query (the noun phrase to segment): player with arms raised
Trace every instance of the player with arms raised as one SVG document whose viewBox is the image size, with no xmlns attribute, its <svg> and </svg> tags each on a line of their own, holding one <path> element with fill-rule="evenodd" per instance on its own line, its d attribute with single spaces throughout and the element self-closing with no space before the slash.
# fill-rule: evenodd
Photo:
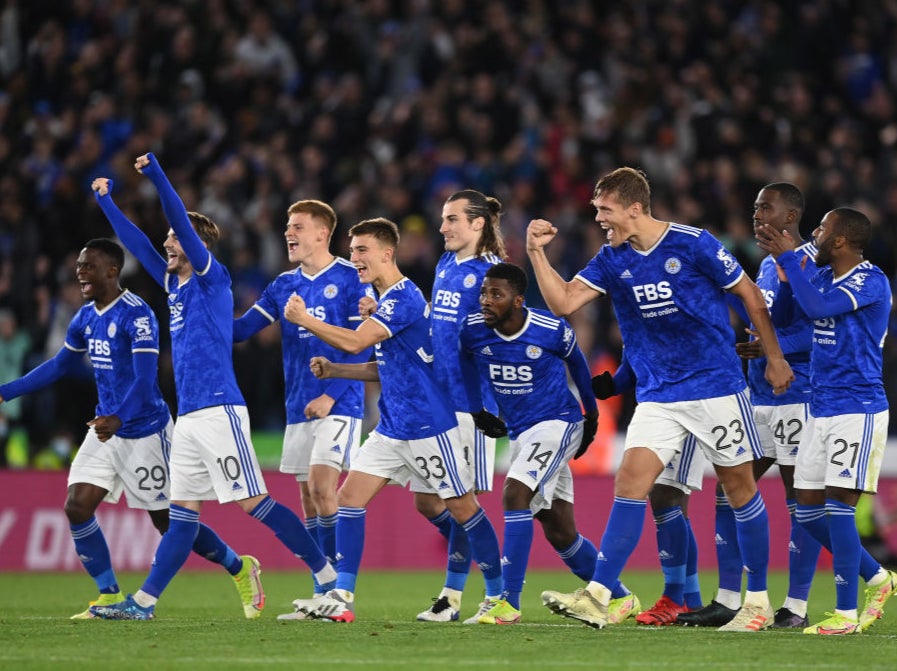
<svg viewBox="0 0 897 671">
<path fill-rule="evenodd" d="M 240 508 L 270 528 L 288 549 L 307 563 L 322 584 L 334 580 L 336 574 L 295 513 L 270 498 L 251 442 L 248 413 L 233 370 L 233 297 L 229 272 L 208 249 L 218 240 L 218 228 L 207 216 L 188 212 L 152 154 L 137 158 L 135 168 L 149 178 L 160 195 L 165 216 L 172 227 L 164 243 L 166 258 L 160 255 L 145 234 L 124 216 L 111 199 L 111 183 L 103 178 L 93 181 L 98 203 L 126 247 L 138 258 L 150 275 L 167 293 L 178 411 L 171 452 L 171 523 L 158 548 L 150 573 L 139 592 L 116 605 L 90 607 L 93 614 L 109 619 L 152 620 L 157 599 L 186 560 L 199 526 L 199 516 L 203 501 L 216 498 L 220 503 L 236 502 Z"/>
<path fill-rule="evenodd" d="M 766 581 L 769 551 L 769 525 L 764 503 L 754 481 L 751 463 L 760 449 L 740 360 L 735 353 L 725 294 L 729 290 L 743 301 L 767 355 L 767 378 L 777 393 L 786 390 L 794 376 L 783 356 L 761 294 L 736 261 L 711 234 L 699 229 L 653 218 L 650 209 L 650 188 L 643 172 L 622 167 L 597 181 L 592 202 L 597 211 L 596 220 L 606 233 L 608 243 L 571 282 L 564 281 L 550 265 L 544 248 L 558 232 L 547 220 L 532 220 L 527 231 L 527 250 L 545 301 L 555 314 L 566 316 L 605 293 L 611 296 L 636 384 L 637 407 L 628 429 L 623 460 L 615 478 L 615 498 L 600 546 L 601 557 L 590 584 L 572 594 L 544 592 L 543 603 L 556 611 L 599 628 L 606 626 L 611 589 L 641 536 L 648 495 L 656 479 L 690 433 L 694 434 L 715 468 L 736 515 L 743 562 L 748 571 L 748 589 L 742 609 L 723 630 L 753 632 L 769 626 L 773 622 Z"/>
<path fill-rule="evenodd" d="M 154 313 L 142 299 L 119 285 L 125 252 L 110 239 L 92 239 L 85 244 L 76 261 L 76 275 L 87 303 L 70 322 L 64 345 L 55 356 L 19 379 L 0 386 L 0 402 L 42 389 L 77 366 L 86 352 L 92 364 L 98 395 L 97 415 L 87 423 L 89 428 L 70 468 L 65 507 L 76 552 L 99 589 L 99 596 L 91 605 L 109 605 L 124 600 L 111 561 L 109 547 L 94 513 L 102 501 L 117 502 L 124 491 L 130 508 L 145 509 L 161 534 L 169 528 L 169 492 L 168 463 L 173 423 L 157 382 L 159 326 Z M 191 549 L 206 559 L 222 565 L 233 577 L 240 594 L 255 591 L 259 603 L 243 600 L 246 617 L 257 617 L 263 593 L 254 557 L 237 555 L 208 526 L 201 524 Z M 74 615 L 73 620 L 93 617 L 89 609 Z"/>
</svg>

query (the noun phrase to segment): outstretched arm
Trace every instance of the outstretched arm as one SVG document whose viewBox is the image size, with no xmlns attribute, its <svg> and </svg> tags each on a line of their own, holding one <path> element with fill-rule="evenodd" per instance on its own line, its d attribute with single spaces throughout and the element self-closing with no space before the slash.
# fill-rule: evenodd
<svg viewBox="0 0 897 671">
<path fill-rule="evenodd" d="M 253 307 L 245 312 L 242 316 L 234 320 L 233 329 L 233 338 L 235 343 L 243 342 L 269 325 L 274 322 L 259 310 Z"/>
<path fill-rule="evenodd" d="M 111 195 L 113 184 L 112 179 L 98 178 L 93 181 L 92 186 L 96 200 L 107 219 L 110 223 L 115 233 L 127 249 L 134 254 L 153 279 L 164 288 L 164 279 L 167 266 L 166 260 L 161 256 L 147 236 L 121 212 L 112 199 Z"/>
<path fill-rule="evenodd" d="M 0 386 L 0 402 L 13 399 L 18 397 L 41 389 L 56 381 L 68 372 L 74 370 L 83 355 L 83 352 L 77 352 L 63 346 L 54 357 L 44 362 L 19 379 Z"/>
<path fill-rule="evenodd" d="M 526 249 L 541 293 L 549 309 L 557 316 L 567 316 L 580 308 L 598 295 L 596 291 L 578 280 L 566 281 L 555 271 L 548 260 L 544 248 L 557 235 L 557 229 L 548 221 L 538 219 L 530 222 L 526 235 Z"/>
<path fill-rule="evenodd" d="M 201 276 L 208 270 L 211 259 L 211 253 L 194 229 L 191 223 L 184 204 L 174 189 L 152 153 L 149 153 L 135 160 L 135 168 L 150 179 L 159 194 L 164 213 L 194 270 Z"/>
</svg>

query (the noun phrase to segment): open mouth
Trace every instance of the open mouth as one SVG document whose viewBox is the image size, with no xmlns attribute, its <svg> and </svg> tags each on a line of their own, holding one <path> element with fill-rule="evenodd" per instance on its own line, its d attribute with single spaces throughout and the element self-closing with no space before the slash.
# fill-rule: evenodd
<svg viewBox="0 0 897 671">
<path fill-rule="evenodd" d="M 82 281 L 80 284 L 80 290 L 82 294 L 87 294 L 91 292 L 93 287 L 92 282 Z"/>
</svg>

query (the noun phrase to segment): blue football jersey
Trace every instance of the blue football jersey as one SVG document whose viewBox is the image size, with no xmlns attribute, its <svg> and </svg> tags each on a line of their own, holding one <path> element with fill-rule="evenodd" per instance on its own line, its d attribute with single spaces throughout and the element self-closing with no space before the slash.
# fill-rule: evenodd
<svg viewBox="0 0 897 671">
<path fill-rule="evenodd" d="M 261 313 L 271 322 L 281 320 L 282 347 L 286 390 L 286 407 L 287 423 L 294 424 L 308 421 L 303 411 L 309 402 L 324 393 L 336 383 L 342 388 L 330 414 L 363 418 L 364 382 L 355 380 L 319 380 L 311 373 L 309 362 L 312 357 L 321 356 L 338 363 L 350 362 L 350 355 L 327 344 L 304 328 L 282 319 L 284 307 L 294 292 L 304 299 L 308 312 L 320 320 L 339 327 L 355 329 L 361 321 L 358 308 L 359 300 L 366 295 L 373 297 L 373 290 L 360 282 L 354 265 L 345 259 L 337 258 L 313 277 L 302 271 L 301 267 L 281 274 L 269 284 L 253 307 Z"/>
<path fill-rule="evenodd" d="M 437 264 L 432 296 L 431 321 L 435 375 L 441 387 L 447 390 L 456 411 L 462 411 L 466 406 L 466 394 L 459 374 L 458 355 L 458 335 L 464 320 L 468 314 L 479 311 L 479 296 L 485 272 L 492 266 L 502 261 L 494 254 L 459 259 L 454 252 L 445 252 Z M 484 384 L 482 391 L 485 408 L 494 413 L 497 409 L 490 387 Z"/>
<path fill-rule="evenodd" d="M 64 346 L 75 352 L 86 352 L 93 367 L 98 396 L 97 417 L 116 414 L 125 396 L 134 383 L 133 354 L 142 352 L 159 353 L 159 325 L 154 313 L 142 299 L 129 291 L 125 291 L 100 312 L 92 301 L 82 306 L 69 325 Z M 137 414 L 117 431 L 116 435 L 123 438 L 139 438 L 153 434 L 163 429 L 169 421 L 170 413 L 155 379 L 150 396 L 145 398 Z"/>
<path fill-rule="evenodd" d="M 207 267 L 195 270 L 189 280 L 178 287 L 178 276 L 167 272 L 164 277 L 164 287 L 168 294 L 173 365 L 178 404 L 178 414 L 182 415 L 203 408 L 221 405 L 247 405 L 236 382 L 232 359 L 234 302 L 228 270 L 209 253 Z"/>
<path fill-rule="evenodd" d="M 672 223 L 658 242 L 647 252 L 636 251 L 627 242 L 617 248 L 606 244 L 576 277 L 590 287 L 611 296 L 626 349 L 626 356 L 636 376 L 636 396 L 638 401 L 673 402 L 727 396 L 744 391 L 746 385 L 740 359 L 733 348 L 735 340 L 724 292 L 741 280 L 744 272 L 737 260 L 709 233 L 698 228 Z"/>
<path fill-rule="evenodd" d="M 381 385 L 381 394 L 378 403 L 381 418 L 376 430 L 385 436 L 400 440 L 427 438 L 444 432 L 457 425 L 454 408 L 446 392 L 439 385 L 434 374 L 428 303 L 417 286 L 407 278 L 403 278 L 379 297 L 377 310 L 370 318 L 383 326 L 390 336 L 374 346 Z"/>
<path fill-rule="evenodd" d="M 809 403 L 811 390 L 810 377 L 810 356 L 812 345 L 812 321 L 802 311 L 792 311 L 792 318 L 788 324 L 777 324 L 776 333 L 783 352 L 794 374 L 794 380 L 786 392 L 779 395 L 774 394 L 771 386 L 765 379 L 766 357 L 748 360 L 748 382 L 750 387 L 752 404 L 760 406 L 773 406 Z M 775 261 L 771 255 L 762 260 L 756 279 L 756 283 L 764 297 L 768 310 L 772 309 L 781 288 Z M 817 250 L 813 243 L 807 242 L 795 250 L 800 257 L 807 257 L 805 273 L 809 278 L 818 271 L 813 261 Z"/>
<path fill-rule="evenodd" d="M 486 326 L 481 313 L 470 314 L 462 326 L 460 337 L 462 351 L 473 357 L 482 376 L 488 380 L 511 438 L 515 438 L 522 432 L 540 422 L 559 419 L 569 422 L 581 422 L 582 414 L 579 402 L 570 390 L 564 360 L 579 349 L 574 332 L 565 319 L 555 317 L 547 311 L 529 308 L 523 328 L 514 335 L 506 336 Z"/>
<path fill-rule="evenodd" d="M 816 417 L 825 417 L 847 414 L 873 414 L 889 409 L 882 378 L 882 350 L 887 331 L 892 298 L 888 280 L 880 268 L 865 260 L 842 277 L 835 278 L 830 267 L 821 268 L 810 282 L 823 294 L 834 291 L 842 291 L 849 296 L 854 307 L 852 311 L 814 320 L 813 327 L 811 414 Z"/>
</svg>

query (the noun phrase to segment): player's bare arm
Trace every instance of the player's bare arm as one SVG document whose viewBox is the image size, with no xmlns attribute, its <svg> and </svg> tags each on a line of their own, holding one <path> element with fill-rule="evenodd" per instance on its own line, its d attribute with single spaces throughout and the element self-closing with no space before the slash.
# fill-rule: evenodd
<svg viewBox="0 0 897 671">
<path fill-rule="evenodd" d="M 339 327 L 322 321 L 307 313 L 305 301 L 298 294 L 293 294 L 288 301 L 284 309 L 284 316 L 286 320 L 304 328 L 328 344 L 348 353 L 357 354 L 370 347 L 388 338 L 389 335 L 385 328 L 373 320 L 367 319 L 355 330 Z"/>
<path fill-rule="evenodd" d="M 365 381 L 379 381 L 379 375 L 376 362 L 355 363 L 349 364 L 334 363 L 324 357 L 311 357 L 310 362 L 310 370 L 317 379 L 340 378 L 355 379 Z"/>
<path fill-rule="evenodd" d="M 760 291 L 756 284 L 745 275 L 729 290 L 741 299 L 745 306 L 747 312 L 767 359 L 765 378 L 771 385 L 775 394 L 780 394 L 787 390 L 794 378 L 791 368 L 785 359 L 781 349 L 764 300 Z"/>
<path fill-rule="evenodd" d="M 539 289 L 549 309 L 557 316 L 568 316 L 598 296 L 597 292 L 578 280 L 566 281 L 553 269 L 545 253 L 545 246 L 557 235 L 558 229 L 544 219 L 535 219 L 528 224 L 526 242 L 527 253 L 534 271 Z"/>
</svg>

